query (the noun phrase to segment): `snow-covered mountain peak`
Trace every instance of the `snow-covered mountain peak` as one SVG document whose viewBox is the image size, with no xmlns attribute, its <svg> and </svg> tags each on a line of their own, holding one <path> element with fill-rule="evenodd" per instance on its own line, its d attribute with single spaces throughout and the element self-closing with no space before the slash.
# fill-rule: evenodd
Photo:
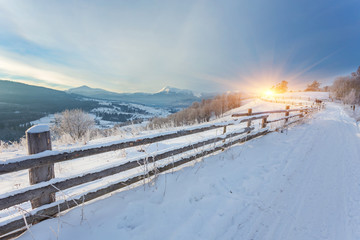
<svg viewBox="0 0 360 240">
<path fill-rule="evenodd" d="M 163 87 L 160 91 L 156 92 L 158 93 L 164 93 L 168 94 L 171 93 L 182 94 L 186 94 L 193 95 L 193 92 L 189 90 L 181 89 L 168 86 Z"/>
<path fill-rule="evenodd" d="M 82 85 L 82 86 L 76 88 L 79 89 L 92 89 L 90 87 L 86 85 Z"/>
</svg>

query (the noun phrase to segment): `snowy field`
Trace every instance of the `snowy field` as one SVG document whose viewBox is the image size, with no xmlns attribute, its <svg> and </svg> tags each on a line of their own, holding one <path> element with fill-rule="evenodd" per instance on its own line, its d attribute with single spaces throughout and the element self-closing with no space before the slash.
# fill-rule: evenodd
<svg viewBox="0 0 360 240">
<path fill-rule="evenodd" d="M 207 157 L 176 171 L 160 175 L 147 184 L 115 193 L 111 197 L 75 208 L 67 213 L 54 219 L 45 221 L 32 227 L 19 239 L 214 239 L 360 239 L 360 131 L 358 123 L 347 114 L 347 109 L 337 103 L 327 103 L 326 109 L 316 114 L 301 125 L 295 125 L 282 133 L 275 132 L 231 148 L 221 153 Z M 101 158 L 94 156 L 56 165 L 56 176 L 62 178 L 121 162 L 145 153 L 135 148 L 103 154 Z M 205 139 L 210 133 L 206 133 L 145 146 L 144 150 L 146 154 Z M 9 191 L 27 186 L 27 171 L 1 176 L 0 194 L 5 194 Z M 230 120 L 232 113 L 246 112 L 247 108 L 253 108 L 253 112 L 267 110 L 284 109 L 286 105 L 253 100 L 227 114 L 219 121 Z M 0 215 L 5 222 L 10 212 L 1 211 Z M 0 154 L 1 161 L 8 161 L 9 155 Z M 62 194 L 72 194 L 77 191 L 73 189 Z M 219 130 L 211 133 L 217 135 L 221 134 Z M 90 144 L 99 144 L 100 139 Z M 15 153 L 19 157 L 24 153 Z M 128 176 L 117 176 L 124 179 Z"/>
<path fill-rule="evenodd" d="M 96 108 L 91 110 L 90 114 L 97 123 L 96 126 L 101 129 L 111 128 L 118 124 L 121 124 L 122 122 L 113 121 L 109 121 L 103 120 L 103 118 L 96 115 L 105 113 L 110 114 L 120 114 L 129 116 L 127 121 L 131 121 L 139 119 L 147 120 L 154 117 L 165 117 L 171 113 L 168 110 L 163 108 L 158 108 L 142 105 L 141 104 L 125 103 L 117 101 L 104 100 L 100 100 L 88 98 L 83 98 L 90 101 L 96 101 L 101 107 Z M 55 117 L 53 113 L 34 121 L 30 122 L 32 125 L 41 124 L 46 124 L 53 125 L 55 121 Z M 128 110 L 123 112 L 122 107 Z"/>
<path fill-rule="evenodd" d="M 323 100 L 329 99 L 329 92 L 286 92 L 288 93 L 279 94 L 275 94 L 275 98 L 279 98 L 294 99 L 303 99 L 308 100 L 310 97 L 310 100 L 321 99 L 325 99 Z"/>
</svg>

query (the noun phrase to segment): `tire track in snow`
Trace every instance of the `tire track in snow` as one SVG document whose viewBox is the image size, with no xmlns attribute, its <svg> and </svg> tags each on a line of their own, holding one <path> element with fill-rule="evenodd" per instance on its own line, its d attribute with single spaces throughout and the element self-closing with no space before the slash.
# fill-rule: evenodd
<svg viewBox="0 0 360 240">
<path fill-rule="evenodd" d="M 231 237 L 233 239 L 237 239 L 240 235 L 242 239 L 252 239 L 251 234 L 256 235 L 258 233 L 261 239 L 262 237 L 261 231 L 266 231 L 267 227 L 262 221 L 263 214 L 268 214 L 274 213 L 273 206 L 278 196 L 281 195 L 285 185 L 289 181 L 289 177 L 297 167 L 293 165 L 299 163 L 293 160 L 291 156 L 300 154 L 302 150 L 295 148 L 288 148 L 285 153 L 281 151 L 281 158 L 280 163 L 281 167 L 274 174 L 275 178 L 271 179 L 270 185 L 275 188 L 268 189 L 269 184 L 265 184 L 260 188 L 256 190 L 255 197 L 246 199 L 246 206 L 238 222 L 240 222 L 239 227 Z M 299 135 L 297 135 L 300 140 L 296 142 L 302 146 L 310 143 L 308 142 L 312 140 L 304 131 L 297 129 Z M 277 149 L 276 154 L 279 154 L 279 149 L 283 149 L 283 147 L 288 145 L 289 139 L 283 134 L 279 134 L 277 140 L 282 143 L 274 148 Z M 274 159 L 270 159 L 270 161 L 274 161 Z M 260 210 L 262 214 L 258 214 Z M 294 141 L 290 140 L 292 144 Z M 288 133 L 292 135 L 292 132 Z M 265 140 L 266 137 L 262 139 Z"/>
<path fill-rule="evenodd" d="M 347 171 L 343 165 L 349 166 L 349 162 L 345 164 L 345 159 L 359 159 L 358 156 L 345 156 L 341 136 L 355 136 L 347 117 L 338 109 L 332 107 L 326 112 L 319 114 L 320 120 L 316 120 L 302 133 L 315 137 L 300 149 L 311 149 L 301 156 L 308 161 L 300 161 L 292 165 L 286 164 L 283 172 L 288 172 L 287 177 L 288 181 L 275 180 L 271 183 L 276 187 L 282 186 L 283 192 L 272 194 L 263 200 L 267 202 L 265 211 L 251 207 L 247 214 L 251 214 L 247 218 L 249 228 L 235 234 L 243 239 L 305 239 L 340 239 L 347 239 L 348 231 L 347 216 L 345 195 L 350 196 L 360 190 L 345 191 L 349 181 L 345 180 Z M 355 138 L 349 151 L 358 151 Z M 356 223 L 360 223 L 356 219 L 351 227 L 354 232 Z M 323 121 L 327 121 L 331 125 L 324 128 Z M 290 150 L 288 156 L 298 151 Z M 299 140 L 301 146 L 305 140 Z M 335 115 L 332 120 L 328 115 Z M 348 145 L 350 139 L 345 139 Z M 309 206 L 316 209 L 308 209 Z M 291 167 L 293 171 L 289 171 Z M 318 224 L 314 219 L 318 220 Z"/>
</svg>

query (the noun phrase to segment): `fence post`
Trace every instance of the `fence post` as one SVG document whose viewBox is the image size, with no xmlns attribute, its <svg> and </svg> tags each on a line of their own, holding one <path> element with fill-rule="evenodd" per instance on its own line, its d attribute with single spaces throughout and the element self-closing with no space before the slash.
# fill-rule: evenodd
<svg viewBox="0 0 360 240">
<path fill-rule="evenodd" d="M 227 128 L 227 126 L 224 126 L 223 131 L 224 136 L 225 135 Z M 224 144 L 225 140 L 225 138 L 223 141 Z"/>
<path fill-rule="evenodd" d="M 289 115 L 289 111 L 286 111 L 285 113 L 285 117 L 288 117 Z M 285 110 L 289 110 L 291 108 L 289 107 L 291 106 L 287 105 Z M 286 118 L 285 121 L 286 124 L 288 122 L 288 118 Z"/>
<path fill-rule="evenodd" d="M 48 125 L 36 125 L 26 130 L 26 135 L 28 150 L 28 154 L 30 155 L 42 152 L 48 150 L 52 150 L 50 132 Z M 54 164 L 45 165 L 36 167 L 29 169 L 29 180 L 31 185 L 41 182 L 48 181 L 55 177 Z M 50 194 L 43 194 L 37 198 L 31 200 L 31 204 L 33 209 L 38 207 L 55 201 L 55 192 Z"/>
<path fill-rule="evenodd" d="M 251 116 L 252 114 L 252 110 L 250 107 L 248 110 L 248 116 Z M 247 127 L 250 127 L 251 125 L 251 121 L 250 119 L 247 123 Z M 249 131 L 246 133 L 250 133 L 250 131 Z"/>
<path fill-rule="evenodd" d="M 267 125 L 267 117 L 263 117 L 262 120 L 262 128 L 265 128 Z"/>
</svg>

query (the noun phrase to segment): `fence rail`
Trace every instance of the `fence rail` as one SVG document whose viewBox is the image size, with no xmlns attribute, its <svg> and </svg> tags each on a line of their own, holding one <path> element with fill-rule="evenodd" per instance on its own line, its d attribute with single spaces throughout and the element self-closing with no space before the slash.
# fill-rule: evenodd
<svg viewBox="0 0 360 240">
<path fill-rule="evenodd" d="M 72 160 L 77 158 L 86 157 L 107 152 L 120 150 L 124 149 L 162 141 L 193 134 L 233 125 L 253 120 L 260 119 L 265 116 L 255 116 L 255 117 L 243 119 L 236 120 L 225 123 L 213 124 L 209 126 L 202 127 L 196 128 L 191 128 L 186 130 L 182 130 L 161 135 L 153 137 L 145 137 L 132 140 L 125 141 L 118 143 L 112 144 L 108 146 L 97 147 L 86 149 L 75 150 L 67 152 L 63 152 L 59 154 L 50 154 L 45 156 L 44 157 L 42 153 L 36 154 L 23 158 L 19 161 L 8 161 L 8 163 L 4 163 L 0 164 L 0 175 L 45 165 L 55 163 Z"/>
<path fill-rule="evenodd" d="M 251 113 L 247 112 L 249 113 L 232 114 L 232 117 L 237 117 L 248 116 L 264 114 L 269 114 L 284 113 L 288 113 L 296 111 L 302 112 L 305 111 L 310 110 L 310 108 L 299 108 L 297 109 L 281 110 L 267 111 Z"/>
<path fill-rule="evenodd" d="M 286 126 L 302 119 L 305 115 L 314 111 L 319 108 L 312 108 L 290 109 L 287 106 L 286 110 L 282 110 L 252 113 L 251 109 L 245 114 L 234 114 L 233 117 L 245 117 L 226 122 L 190 128 L 179 131 L 167 133 L 157 136 L 126 140 L 121 142 L 110 144 L 107 146 L 58 153 L 58 155 L 48 151 L 45 157 L 41 153 L 18 159 L 11 160 L 7 163 L 0 164 L 0 174 L 4 174 L 18 171 L 26 169 L 31 169 L 56 163 L 112 151 L 148 144 L 198 133 L 220 128 L 224 128 L 223 135 L 210 138 L 193 144 L 185 145 L 175 149 L 161 151 L 152 156 L 145 156 L 125 163 L 99 170 L 82 174 L 65 180 L 56 178 L 46 181 L 12 192 L 4 194 L 0 196 L 0 211 L 34 199 L 87 183 L 130 170 L 174 156 L 180 156 L 180 160 L 175 161 L 160 167 L 150 170 L 143 174 L 135 176 L 124 181 L 119 181 L 93 191 L 88 192 L 70 200 L 60 200 L 50 203 L 42 204 L 23 216 L 18 216 L 6 222 L 0 223 L 0 239 L 11 239 L 26 230 L 25 226 L 28 224 L 34 224 L 45 219 L 50 218 L 63 211 L 111 192 L 117 190 L 189 162 L 224 149 L 238 143 L 242 143 L 252 139 L 266 134 L 272 131 L 267 127 L 267 123 L 283 121 Z M 227 132 L 227 126 L 235 125 L 247 122 L 247 126 L 232 132 Z M 182 157 L 180 154 L 207 146 L 207 149 L 199 153 L 190 154 L 190 156 Z M 268 117 L 275 113 L 285 113 L 285 117 L 268 121 Z M 256 128 L 251 126 L 253 121 L 262 120 L 260 129 L 256 132 L 251 134 Z M 291 122 L 287 120 L 298 117 L 298 120 Z M 298 111 L 301 113 L 294 115 L 288 113 Z"/>
</svg>

